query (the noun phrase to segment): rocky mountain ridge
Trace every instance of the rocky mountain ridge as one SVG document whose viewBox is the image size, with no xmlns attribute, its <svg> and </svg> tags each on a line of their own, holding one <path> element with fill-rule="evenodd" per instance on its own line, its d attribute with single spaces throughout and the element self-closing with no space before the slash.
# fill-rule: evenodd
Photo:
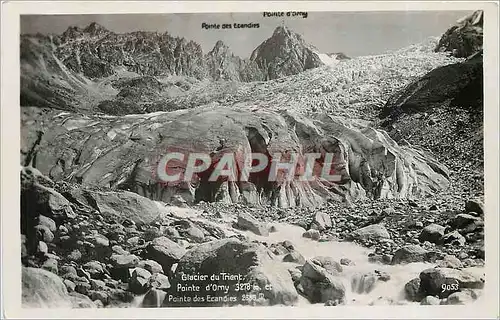
<svg viewBox="0 0 500 320">
<path fill-rule="evenodd" d="M 50 108 L 92 110 L 104 100 L 106 104 L 121 105 L 117 108 L 126 108 L 137 101 L 125 101 L 109 102 L 117 93 L 117 88 L 113 86 L 113 82 L 124 77 L 180 77 L 197 81 L 214 81 L 249 82 L 273 79 L 298 73 L 306 69 L 324 65 L 316 52 L 312 52 L 309 45 L 298 35 L 287 29 L 278 27 L 272 36 L 264 42 L 268 46 L 273 46 L 272 50 L 255 51 L 250 59 L 243 59 L 234 55 L 228 46 L 221 41 L 217 42 L 212 50 L 205 54 L 198 43 L 164 33 L 139 31 L 122 34 L 113 33 L 95 22 L 84 28 L 72 26 L 60 35 L 21 35 L 20 49 L 21 53 L 21 105 L 36 105 Z M 136 112 L 143 112 L 147 106 L 130 108 Z M 281 66 L 275 65 L 279 59 L 284 59 L 288 62 Z M 336 56 L 327 58 L 336 62 Z M 107 110 L 110 106 L 104 106 L 103 110 Z"/>
<path fill-rule="evenodd" d="M 117 67 L 123 67 L 128 71 L 144 75 L 157 76 L 176 75 L 193 77 L 199 79 L 209 78 L 215 80 L 256 81 L 290 75 L 311 68 L 323 65 L 317 54 L 311 50 L 311 46 L 304 41 L 301 36 L 284 27 L 277 27 L 272 36 L 255 49 L 249 59 L 244 59 L 234 56 L 223 42 L 219 40 L 211 51 L 205 54 L 196 42 L 173 36 L 167 33 L 137 31 L 123 34 L 115 33 L 94 22 L 84 28 L 72 26 L 60 35 L 35 36 L 38 40 L 50 43 L 56 57 L 69 69 L 90 79 L 103 78 L 114 74 Z M 280 66 L 276 59 L 284 59 L 289 65 Z M 30 35 L 21 35 L 22 39 L 34 37 Z"/>
</svg>

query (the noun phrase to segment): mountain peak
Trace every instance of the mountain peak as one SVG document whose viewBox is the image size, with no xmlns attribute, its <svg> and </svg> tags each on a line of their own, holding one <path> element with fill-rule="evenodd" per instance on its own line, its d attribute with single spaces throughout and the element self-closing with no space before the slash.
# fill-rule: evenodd
<svg viewBox="0 0 500 320">
<path fill-rule="evenodd" d="M 218 40 L 215 45 L 214 48 L 214 49 L 227 48 L 229 47 L 221 40 Z"/>
<path fill-rule="evenodd" d="M 232 53 L 230 49 L 222 40 L 218 40 L 213 48 L 209 53 L 211 55 L 215 55 L 219 56 L 226 55 L 232 55 Z"/>
<path fill-rule="evenodd" d="M 108 31 L 106 28 L 96 22 L 91 22 L 83 31 L 83 32 L 88 33 L 92 35 L 98 35 L 103 33 L 107 33 Z"/>
<path fill-rule="evenodd" d="M 282 34 L 285 35 L 289 35 L 293 33 L 289 28 L 284 25 L 277 26 L 273 33 L 273 36 Z"/>
<path fill-rule="evenodd" d="M 249 60 L 256 62 L 259 67 L 264 70 L 268 79 L 273 79 L 298 73 L 308 69 L 318 67 L 324 64 L 316 53 L 317 50 L 311 45 L 305 42 L 300 35 L 283 25 L 279 25 L 274 31 L 272 36 L 266 40 L 253 51 Z"/>
</svg>

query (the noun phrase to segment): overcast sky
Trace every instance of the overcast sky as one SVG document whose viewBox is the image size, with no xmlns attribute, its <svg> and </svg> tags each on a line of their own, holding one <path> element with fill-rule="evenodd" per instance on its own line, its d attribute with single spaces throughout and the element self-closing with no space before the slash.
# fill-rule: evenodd
<svg viewBox="0 0 500 320">
<path fill-rule="evenodd" d="M 324 53 L 335 52 L 343 52 L 350 56 L 378 54 L 397 49 L 425 40 L 428 36 L 440 36 L 461 17 L 471 12 L 465 11 L 433 11 L 421 12 L 401 11 L 399 12 L 308 12 L 307 18 L 297 17 L 282 18 L 274 17 L 263 17 L 262 13 L 231 13 L 147 14 L 63 15 L 37 15 L 21 16 L 21 33 L 62 33 L 70 26 L 84 27 L 94 21 L 117 33 L 123 33 L 133 31 L 149 31 L 168 32 L 175 36 L 181 36 L 199 43 L 205 53 L 211 50 L 218 40 L 224 41 L 237 56 L 246 57 L 263 41 L 271 36 L 274 29 L 282 23 L 294 31 L 302 35 L 304 39 Z M 259 23 L 259 28 L 220 30 L 205 30 L 200 27 L 204 23 Z"/>
</svg>

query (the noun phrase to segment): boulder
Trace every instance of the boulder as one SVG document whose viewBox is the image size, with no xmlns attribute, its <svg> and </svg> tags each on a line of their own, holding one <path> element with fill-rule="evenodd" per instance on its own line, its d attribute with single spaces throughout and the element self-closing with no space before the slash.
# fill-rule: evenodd
<svg viewBox="0 0 500 320">
<path fill-rule="evenodd" d="M 324 303 L 330 300 L 343 301 L 345 297 L 345 288 L 342 281 L 342 278 L 338 276 L 342 269 L 341 265 L 335 263 L 332 258 L 324 257 L 317 257 L 313 259 L 307 260 L 303 268 L 300 283 L 303 292 L 311 303 Z"/>
<path fill-rule="evenodd" d="M 462 270 L 447 268 L 430 268 L 421 272 L 419 277 L 421 281 L 421 291 L 427 295 L 439 296 L 441 298 L 446 298 L 451 294 L 460 290 L 467 289 L 482 289 L 484 286 L 484 280 L 472 274 Z"/>
<path fill-rule="evenodd" d="M 75 292 L 85 295 L 87 295 L 91 289 L 91 285 L 88 282 L 84 281 L 75 281 Z"/>
<path fill-rule="evenodd" d="M 179 260 L 175 273 L 175 277 L 171 280 L 172 288 L 164 302 L 164 306 L 178 305 L 185 306 L 214 306 L 259 303 L 268 304 L 294 305 L 299 299 L 289 272 L 281 262 L 275 259 L 274 254 L 261 244 L 244 242 L 234 238 L 210 241 L 193 247 Z M 180 294 L 184 296 L 194 297 L 194 295 L 203 296 L 209 295 L 214 297 L 214 301 L 198 301 L 182 302 L 174 301 L 170 295 L 176 296 Z M 264 294 L 259 301 L 249 301 L 241 298 L 243 293 L 248 294 Z M 238 282 L 243 284 L 248 283 L 251 290 L 242 292 L 234 290 Z M 192 284 L 199 286 L 200 292 L 185 291 L 181 288 Z M 206 276 L 196 282 L 183 280 L 183 278 L 196 275 Z M 225 290 L 220 290 L 222 286 L 230 286 Z M 218 277 L 210 280 L 211 276 Z"/>
<path fill-rule="evenodd" d="M 63 221 L 69 218 L 75 218 L 76 216 L 68 200 L 54 189 L 40 185 L 34 183 L 29 190 L 23 190 L 22 197 L 27 196 L 27 201 L 31 201 L 31 205 L 35 208 L 38 213 L 55 221 Z"/>
<path fill-rule="evenodd" d="M 428 252 L 424 249 L 418 245 L 407 245 L 397 250 L 394 254 L 392 259 L 391 264 L 402 264 L 416 262 L 425 262 L 428 256 Z"/>
<path fill-rule="evenodd" d="M 442 300 L 441 304 L 446 305 L 464 305 L 469 304 L 475 301 L 478 297 L 477 293 L 474 291 L 470 289 L 465 289 L 458 292 L 455 292 L 449 295 L 446 299 Z"/>
<path fill-rule="evenodd" d="M 166 295 L 166 292 L 164 291 L 153 288 L 151 288 L 145 295 L 142 301 L 141 306 L 143 308 L 157 308 L 161 307 Z"/>
<path fill-rule="evenodd" d="M 129 280 L 129 290 L 134 293 L 137 294 L 142 294 L 146 293 L 151 275 L 147 270 L 140 268 L 134 268 L 131 272 L 131 276 Z"/>
<path fill-rule="evenodd" d="M 434 296 L 427 296 L 420 301 L 420 305 L 440 305 L 441 300 L 438 298 Z"/>
<path fill-rule="evenodd" d="M 424 295 L 421 290 L 420 286 L 421 282 L 420 278 L 414 278 L 405 284 L 404 290 L 406 299 L 410 301 L 415 301 L 413 302 L 420 301 L 423 297 Z"/>
<path fill-rule="evenodd" d="M 387 230 L 383 225 L 377 224 L 373 224 L 356 230 L 352 233 L 351 237 L 354 239 L 359 240 L 373 240 L 386 239 L 390 239 L 390 236 Z"/>
<path fill-rule="evenodd" d="M 346 266 L 352 266 L 356 264 L 351 260 L 347 258 L 341 258 L 340 260 L 340 264 Z"/>
<path fill-rule="evenodd" d="M 444 235 L 441 240 L 442 243 L 445 244 L 450 244 L 456 246 L 464 246 L 466 242 L 466 241 L 465 237 L 461 235 L 458 231 L 453 231 L 449 233 Z"/>
<path fill-rule="evenodd" d="M 84 264 L 82 269 L 89 273 L 89 275 L 93 277 L 94 278 L 98 279 L 102 278 L 105 273 L 105 270 L 102 264 L 98 261 L 93 260 L 95 261 L 90 261 Z"/>
<path fill-rule="evenodd" d="M 445 255 L 442 260 L 438 260 L 437 262 L 437 266 L 443 268 L 448 268 L 461 269 L 463 266 L 461 261 L 456 257 L 452 255 Z"/>
<path fill-rule="evenodd" d="M 72 304 L 66 287 L 61 278 L 60 278 L 54 273 L 41 269 L 36 268 L 22 267 L 22 306 L 25 308 L 71 308 Z"/>
<path fill-rule="evenodd" d="M 100 291 L 105 289 L 106 288 L 106 284 L 105 282 L 101 280 L 91 279 L 90 281 L 91 289 L 94 290 Z"/>
<path fill-rule="evenodd" d="M 302 265 L 306 262 L 305 258 L 297 251 L 291 251 L 291 252 L 287 254 L 283 257 L 283 261 L 285 262 L 289 262 L 296 263 Z"/>
<path fill-rule="evenodd" d="M 75 283 L 70 280 L 66 279 L 64 280 L 63 281 L 63 282 L 65 285 L 67 289 L 67 290 L 69 293 L 75 291 L 76 286 Z"/>
<path fill-rule="evenodd" d="M 54 274 L 58 274 L 58 262 L 56 259 L 50 258 L 46 260 L 45 260 L 42 265 L 41 268 L 54 273 Z"/>
<path fill-rule="evenodd" d="M 94 235 L 93 235 L 90 242 L 97 248 L 105 247 L 109 247 L 110 243 L 108 238 L 100 234 L 96 234 Z"/>
<path fill-rule="evenodd" d="M 119 217 L 122 219 L 127 219 L 133 221 L 134 223 L 149 224 L 162 215 L 163 212 L 159 206 L 153 201 L 136 193 L 125 191 L 96 191 L 88 188 L 81 190 L 73 190 L 71 191 L 73 195 L 77 192 L 82 192 L 84 196 L 82 201 L 86 201 L 85 204 L 99 211 L 102 215 L 109 216 Z"/>
<path fill-rule="evenodd" d="M 318 230 L 312 229 L 310 229 L 305 232 L 304 232 L 302 236 L 305 238 L 309 238 L 316 241 L 320 239 L 320 234 Z"/>
<path fill-rule="evenodd" d="M 126 268 L 124 269 L 132 268 L 138 266 L 139 262 L 139 258 L 135 255 L 131 254 L 112 254 L 110 258 L 111 265 L 115 268 Z"/>
<path fill-rule="evenodd" d="M 79 249 L 74 249 L 67 255 L 68 260 L 73 261 L 77 261 L 81 260 L 82 256 L 82 254 Z"/>
<path fill-rule="evenodd" d="M 139 262 L 137 266 L 146 270 L 153 274 L 156 273 L 162 273 L 164 272 L 162 267 L 160 264 L 153 260 L 143 260 Z"/>
<path fill-rule="evenodd" d="M 258 235 L 264 236 L 268 236 L 269 235 L 269 231 L 267 227 L 264 223 L 262 223 L 255 218 L 250 214 L 246 212 L 242 212 L 238 214 L 237 226 L 242 229 L 245 230 L 249 230 Z"/>
<path fill-rule="evenodd" d="M 183 247 L 176 243 L 166 237 L 160 237 L 155 239 L 147 246 L 145 256 L 148 259 L 158 262 L 162 267 L 165 272 L 169 272 L 173 264 L 178 262 L 182 258 L 186 251 Z"/>
<path fill-rule="evenodd" d="M 91 300 L 92 301 L 100 301 L 104 304 L 102 305 L 107 305 L 109 302 L 109 296 L 107 293 L 107 292 L 95 290 L 91 290 L 86 294 Z"/>
<path fill-rule="evenodd" d="M 325 271 L 335 276 L 339 275 L 343 270 L 342 266 L 337 262 L 333 258 L 325 256 L 318 256 L 307 260 L 302 269 L 303 275 L 314 280 L 317 280 L 323 278 L 323 272 Z"/>
<path fill-rule="evenodd" d="M 149 278 L 148 285 L 149 288 L 153 288 L 166 291 L 171 287 L 170 281 L 169 281 L 168 277 L 160 273 L 155 273 Z"/>
<path fill-rule="evenodd" d="M 57 229 L 56 222 L 52 219 L 43 215 L 39 215 L 38 220 L 39 218 L 39 225 L 41 225 L 45 226 L 52 232 L 56 232 Z"/>
<path fill-rule="evenodd" d="M 465 204 L 465 212 L 468 213 L 476 213 L 482 216 L 484 216 L 484 201 L 481 199 L 470 199 L 472 200 L 468 200 Z"/>
<path fill-rule="evenodd" d="M 458 214 L 452 219 L 447 223 L 453 228 L 456 229 L 461 229 L 465 228 L 470 225 L 483 220 L 479 219 L 481 218 L 468 214 Z"/>
<path fill-rule="evenodd" d="M 419 241 L 423 243 L 423 242 L 428 241 L 432 243 L 439 243 L 439 242 L 444 235 L 445 234 L 445 230 L 446 228 L 440 225 L 436 224 L 433 223 L 423 228 L 419 236 Z"/>
<path fill-rule="evenodd" d="M 171 232 L 174 238 L 179 235 L 188 239 L 193 242 L 198 242 L 196 243 L 204 242 L 205 236 L 204 230 L 191 221 L 184 219 L 183 220 L 175 221 L 174 223 L 177 229 L 173 229 L 178 232 L 178 235 L 175 234 L 176 232 L 172 231 Z"/>
<path fill-rule="evenodd" d="M 311 229 L 316 229 L 321 232 L 327 229 L 331 229 L 333 227 L 333 223 L 331 218 L 327 213 L 321 212 L 317 212 L 314 216 L 313 221 L 311 225 Z"/>
</svg>

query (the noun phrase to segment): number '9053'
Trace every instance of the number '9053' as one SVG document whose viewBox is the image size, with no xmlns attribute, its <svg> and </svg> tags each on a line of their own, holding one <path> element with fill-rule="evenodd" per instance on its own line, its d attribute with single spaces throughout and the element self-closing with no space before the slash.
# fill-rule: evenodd
<svg viewBox="0 0 500 320">
<path fill-rule="evenodd" d="M 458 283 L 447 284 L 443 284 L 441 285 L 442 293 L 446 292 L 447 291 L 458 291 L 459 289 L 459 283 L 457 282 Z"/>
</svg>

